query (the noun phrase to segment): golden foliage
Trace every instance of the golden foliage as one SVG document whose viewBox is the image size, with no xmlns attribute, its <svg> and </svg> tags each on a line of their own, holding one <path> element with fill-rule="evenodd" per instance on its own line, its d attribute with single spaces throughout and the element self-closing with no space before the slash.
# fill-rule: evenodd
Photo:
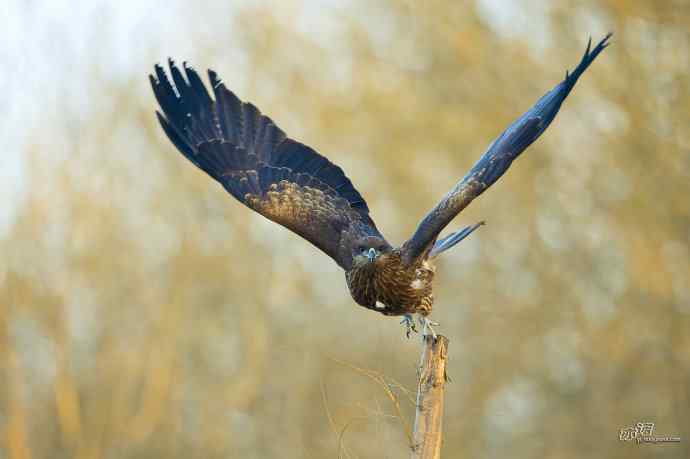
<svg viewBox="0 0 690 459">
<path fill-rule="evenodd" d="M 20 150 L 26 178 L 17 210 L 0 242 L 0 458 L 195 457 L 398 457 L 406 455 L 413 409 L 403 387 L 414 387 L 419 342 L 407 339 L 396 321 L 357 307 L 350 299 L 340 269 L 306 242 L 245 209 L 174 150 L 154 121 L 154 103 L 145 77 L 159 53 L 180 53 L 200 70 L 212 66 L 241 97 L 254 102 L 286 131 L 342 166 L 365 197 L 382 232 L 396 244 L 411 234 L 420 218 L 462 176 L 492 139 L 578 62 L 587 37 L 614 31 L 613 43 L 583 77 L 549 131 L 517 161 L 510 173 L 462 214 L 454 226 L 486 219 L 489 225 L 443 257 L 437 273 L 435 318 L 453 343 L 446 397 L 444 457 L 689 457 L 690 429 L 690 138 L 689 9 L 685 3 L 620 0 L 573 2 L 519 2 L 512 8 L 493 2 L 355 2 L 346 3 L 272 2 L 223 10 L 220 2 L 190 10 L 177 4 L 174 30 L 155 14 L 134 13 L 138 27 L 154 30 L 156 41 L 140 38 L 126 59 L 150 66 L 127 66 L 103 56 L 123 38 L 117 33 L 81 38 L 89 58 L 38 77 L 50 90 L 30 94 L 39 110 L 10 112 L 29 138 Z M 682 436 L 682 444 L 638 447 L 614 441 L 620 429 L 638 421 L 654 421 L 660 434 Z M 171 50 L 160 43 L 182 43 L 193 46 Z"/>
</svg>

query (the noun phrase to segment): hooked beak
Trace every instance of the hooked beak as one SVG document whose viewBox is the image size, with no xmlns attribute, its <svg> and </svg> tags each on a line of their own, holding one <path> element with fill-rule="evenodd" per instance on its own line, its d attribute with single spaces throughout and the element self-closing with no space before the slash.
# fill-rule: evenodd
<svg viewBox="0 0 690 459">
<path fill-rule="evenodd" d="M 375 249 L 371 247 L 367 253 L 368 260 L 371 262 L 372 261 L 375 259 L 377 254 Z"/>
</svg>

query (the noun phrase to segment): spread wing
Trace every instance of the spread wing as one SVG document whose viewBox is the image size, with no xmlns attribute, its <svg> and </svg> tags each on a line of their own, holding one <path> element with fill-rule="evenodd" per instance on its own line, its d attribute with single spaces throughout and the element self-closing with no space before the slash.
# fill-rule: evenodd
<svg viewBox="0 0 690 459">
<path fill-rule="evenodd" d="M 489 147 L 485 153 L 466 175 L 422 220 L 413 236 L 403 245 L 403 255 L 406 262 L 410 263 L 426 255 L 444 227 L 473 200 L 500 178 L 519 155 L 542 134 L 555 117 L 561 105 L 572 89 L 580 76 L 608 44 L 609 34 L 590 52 L 591 38 L 580 63 L 571 74 L 566 73 L 565 79 L 546 94 L 531 108 L 506 129 Z"/>
<path fill-rule="evenodd" d="M 382 237 L 370 217 L 367 204 L 340 168 L 309 147 L 291 139 L 266 116 L 250 103 L 244 103 L 219 80 L 215 72 L 208 70 L 214 95 L 212 99 L 197 73 L 184 64 L 182 71 L 170 60 L 169 64 L 173 85 L 160 65 L 155 66 L 155 75 L 150 75 L 153 91 L 163 113 L 156 112 L 161 126 L 171 141 L 183 155 L 221 184 L 233 196 L 251 209 L 299 234 L 334 259 L 343 269 L 348 269 L 351 261 L 351 244 L 359 237 L 372 235 Z"/>
</svg>

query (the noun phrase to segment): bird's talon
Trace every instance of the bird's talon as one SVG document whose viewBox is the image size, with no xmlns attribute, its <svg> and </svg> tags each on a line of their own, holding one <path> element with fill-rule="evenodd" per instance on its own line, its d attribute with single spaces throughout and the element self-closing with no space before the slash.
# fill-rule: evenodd
<svg viewBox="0 0 690 459">
<path fill-rule="evenodd" d="M 433 327 L 435 326 L 439 326 L 439 323 L 432 321 L 425 316 L 419 316 L 419 321 L 422 326 L 422 337 L 423 337 L 429 334 L 435 339 L 437 339 L 437 336 Z M 428 329 L 430 333 L 427 333 L 427 329 Z"/>
<path fill-rule="evenodd" d="M 405 325 L 406 329 L 406 337 L 409 339 L 411 332 L 413 332 L 417 333 L 417 328 L 412 316 L 409 314 L 405 314 L 403 318 L 400 323 Z"/>
<path fill-rule="evenodd" d="M 427 326 L 440 326 L 440 323 L 433 321 L 426 317 L 420 315 L 419 318 L 419 322 L 422 327 Z"/>
</svg>

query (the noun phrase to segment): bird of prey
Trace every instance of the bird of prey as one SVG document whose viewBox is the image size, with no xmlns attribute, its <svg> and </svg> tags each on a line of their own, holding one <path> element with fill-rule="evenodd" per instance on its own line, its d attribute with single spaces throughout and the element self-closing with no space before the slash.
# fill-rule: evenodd
<svg viewBox="0 0 690 459">
<path fill-rule="evenodd" d="M 484 222 L 473 225 L 439 238 L 441 231 L 474 199 L 499 179 L 518 156 L 545 131 L 581 75 L 608 44 L 609 34 L 592 49 L 590 40 L 579 65 L 531 108 L 514 122 L 499 136 L 471 169 L 421 221 L 411 238 L 398 247 L 393 247 L 383 236 L 370 216 L 368 205 L 342 169 L 308 146 L 290 138 L 269 118 L 250 103 L 242 101 L 222 83 L 214 71 L 208 71 L 213 97 L 209 93 L 198 74 L 184 63 L 182 71 L 169 59 L 170 81 L 161 65 L 155 65 L 155 75 L 149 75 L 153 90 L 162 112 L 155 112 L 167 137 L 185 157 L 222 185 L 232 196 L 251 209 L 300 235 L 328 255 L 343 269 L 351 296 L 360 305 L 388 316 L 402 316 L 408 335 L 417 329 L 412 314 L 417 314 L 425 334 L 435 324 L 428 319 L 433 304 L 432 283 L 435 271 L 434 258 L 457 244 Z"/>
</svg>

